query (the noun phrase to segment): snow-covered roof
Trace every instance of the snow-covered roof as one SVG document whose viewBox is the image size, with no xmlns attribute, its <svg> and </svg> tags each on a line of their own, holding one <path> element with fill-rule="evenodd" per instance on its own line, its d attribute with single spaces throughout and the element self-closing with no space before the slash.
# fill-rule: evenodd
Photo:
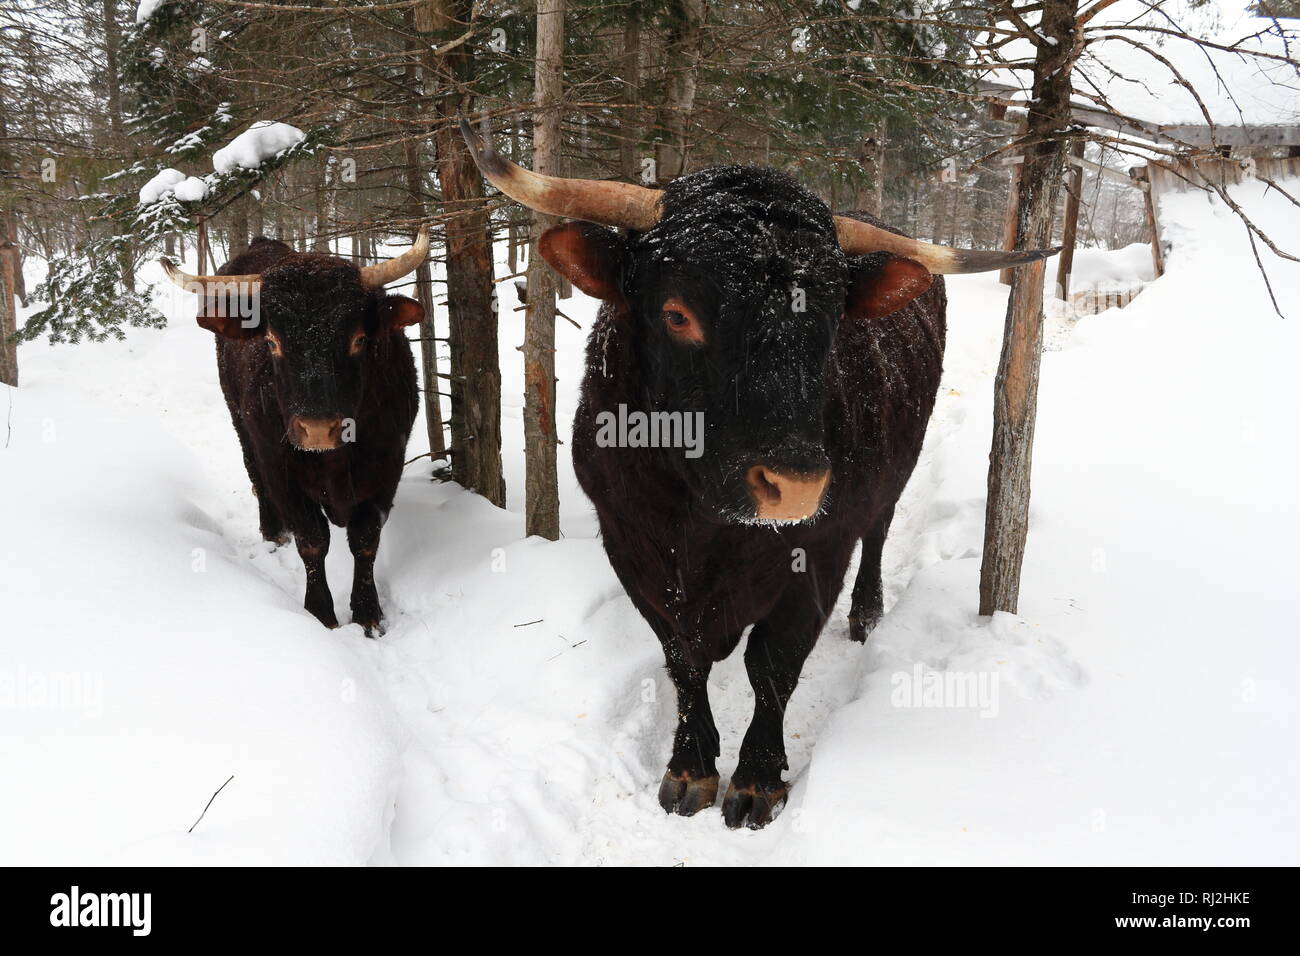
<svg viewBox="0 0 1300 956">
<path fill-rule="evenodd" d="M 1155 128 L 1190 127 L 1291 127 L 1300 126 L 1300 71 L 1295 62 L 1249 55 L 1252 51 L 1283 57 L 1293 56 L 1300 45 L 1295 36 L 1290 51 L 1281 36 L 1264 32 L 1272 27 L 1271 21 L 1246 16 L 1232 21 L 1231 26 L 1200 29 L 1164 14 L 1175 12 L 1168 4 L 1156 10 L 1141 0 L 1121 0 L 1100 17 L 1074 73 L 1075 102 L 1080 106 L 1110 110 Z M 1027 70 L 992 70 L 986 80 L 1018 91 L 1011 98 L 1027 98 L 1031 77 Z M 1224 46 L 1235 46 L 1243 52 L 1215 49 L 1173 36 L 1139 28 L 1175 29 L 1184 25 L 1191 33 Z M 1003 48 L 1002 55 L 1012 61 L 1032 59 L 1034 51 L 1028 40 L 1017 40 Z"/>
</svg>

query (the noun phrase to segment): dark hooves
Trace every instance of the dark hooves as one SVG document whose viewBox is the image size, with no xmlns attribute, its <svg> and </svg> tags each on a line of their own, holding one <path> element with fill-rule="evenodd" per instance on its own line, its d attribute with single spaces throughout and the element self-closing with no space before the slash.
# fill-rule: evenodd
<svg viewBox="0 0 1300 956">
<path fill-rule="evenodd" d="M 359 620 L 354 615 L 353 623 L 362 626 L 366 637 L 372 639 L 376 639 L 380 637 L 385 633 L 386 629 L 381 619 L 365 620 Z"/>
<path fill-rule="evenodd" d="M 753 785 L 737 788 L 734 782 L 727 788 L 722 807 L 724 822 L 729 829 L 736 829 L 742 826 L 755 830 L 763 828 L 777 816 L 786 803 L 789 787 L 783 782 L 771 786 Z"/>
<path fill-rule="evenodd" d="M 310 608 L 306 609 L 325 627 L 331 629 L 335 629 L 339 627 L 339 622 L 335 613 L 331 607 L 326 611 L 317 611 Z"/>
<path fill-rule="evenodd" d="M 662 779 L 659 791 L 659 802 L 667 813 L 685 816 L 691 816 L 704 809 L 712 807 L 716 800 L 719 783 L 718 775 L 697 778 L 685 772 L 675 773 L 667 771 Z"/>
<path fill-rule="evenodd" d="M 868 610 L 866 611 L 851 611 L 849 618 L 849 635 L 850 639 L 859 643 L 865 643 L 867 637 L 875 628 L 883 616 L 883 610 Z"/>
</svg>

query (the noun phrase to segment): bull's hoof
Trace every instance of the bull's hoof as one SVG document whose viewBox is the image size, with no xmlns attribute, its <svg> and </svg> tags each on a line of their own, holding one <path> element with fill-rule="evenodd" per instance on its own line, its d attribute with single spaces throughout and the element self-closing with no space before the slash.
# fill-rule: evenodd
<svg viewBox="0 0 1300 956">
<path fill-rule="evenodd" d="M 276 548 L 287 545 L 290 541 L 290 536 L 287 531 L 271 532 L 262 529 L 261 534 L 264 540 L 272 545 Z"/>
<path fill-rule="evenodd" d="M 722 808 L 724 821 L 728 828 L 735 829 L 744 826 L 755 830 L 763 828 L 777 816 L 786 803 L 789 787 L 784 781 L 773 785 L 756 784 L 737 788 L 734 782 L 729 785 L 723 801 Z"/>
<path fill-rule="evenodd" d="M 381 618 L 367 619 L 359 618 L 354 615 L 352 623 L 360 625 L 363 629 L 366 637 L 372 639 L 376 639 L 382 636 L 386 632 Z"/>
<path fill-rule="evenodd" d="M 875 628 L 883 616 L 883 611 L 879 609 L 858 611 L 851 611 L 849 618 L 849 636 L 851 640 L 860 643 L 865 643 L 867 637 Z"/>
<path fill-rule="evenodd" d="M 719 778 L 716 774 L 708 777 L 695 777 L 685 771 L 677 773 L 668 770 L 662 779 L 659 791 L 659 802 L 667 813 L 685 816 L 691 816 L 714 805 L 719 785 Z"/>
<path fill-rule="evenodd" d="M 305 606 L 305 609 L 315 617 L 323 625 L 327 628 L 332 629 L 338 628 L 339 622 L 332 606 L 318 608 L 314 608 L 310 606 Z"/>
</svg>

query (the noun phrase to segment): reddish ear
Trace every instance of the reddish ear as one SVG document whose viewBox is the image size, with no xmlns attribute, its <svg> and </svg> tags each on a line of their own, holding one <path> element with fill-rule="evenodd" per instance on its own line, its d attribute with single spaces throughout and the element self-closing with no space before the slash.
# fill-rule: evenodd
<svg viewBox="0 0 1300 956">
<path fill-rule="evenodd" d="M 538 247 L 542 256 L 554 270 L 588 295 L 605 301 L 622 300 L 621 279 L 621 241 L 615 232 L 592 224 L 573 221 L 549 228 L 541 236 Z"/>
<path fill-rule="evenodd" d="M 913 260 L 886 253 L 871 253 L 863 258 L 851 277 L 845 311 L 846 317 L 862 320 L 877 319 L 898 311 L 927 290 L 933 278 L 925 266 Z"/>
<path fill-rule="evenodd" d="M 199 326 L 225 338 L 236 340 L 264 337 L 266 331 L 256 307 L 256 298 L 248 303 L 239 293 L 222 293 L 205 296 L 195 320 Z"/>
<path fill-rule="evenodd" d="M 424 311 L 420 303 L 408 297 L 397 295 L 388 295 L 383 301 L 384 318 L 381 323 L 390 331 L 396 331 L 407 326 L 413 325 L 422 321 L 424 317 Z"/>
</svg>

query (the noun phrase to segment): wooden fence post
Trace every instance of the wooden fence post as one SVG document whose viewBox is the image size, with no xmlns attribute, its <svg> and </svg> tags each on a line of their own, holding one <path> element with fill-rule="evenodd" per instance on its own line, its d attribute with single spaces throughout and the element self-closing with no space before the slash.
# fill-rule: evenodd
<svg viewBox="0 0 1300 956">
<path fill-rule="evenodd" d="M 1068 303 L 1070 291 L 1070 282 L 1077 237 L 1077 230 L 1084 170 L 1080 164 L 1071 164 L 1067 172 L 1068 182 L 1063 224 L 1062 247 L 1058 260 L 1056 291 L 1057 297 Z M 1078 141 L 1071 146 L 1070 155 L 1078 159 L 1083 159 L 1085 142 Z"/>
</svg>

